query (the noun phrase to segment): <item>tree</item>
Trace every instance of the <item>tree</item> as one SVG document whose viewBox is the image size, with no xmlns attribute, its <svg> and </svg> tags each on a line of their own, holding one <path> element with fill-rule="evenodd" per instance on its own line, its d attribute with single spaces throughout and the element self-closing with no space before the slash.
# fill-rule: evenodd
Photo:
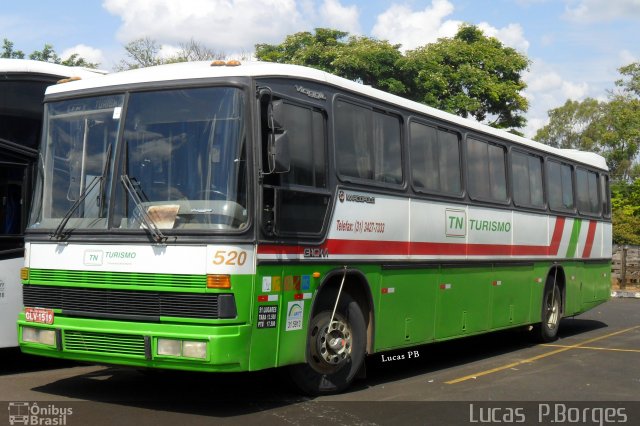
<svg viewBox="0 0 640 426">
<path fill-rule="evenodd" d="M 55 51 L 53 45 L 46 43 L 41 51 L 36 50 L 29 55 L 29 59 L 34 60 L 59 64 L 70 66 L 79 66 L 89 68 L 97 68 L 99 64 L 97 63 L 92 63 L 81 57 L 79 54 L 75 53 L 64 59 L 60 58 Z M 24 52 L 20 50 L 14 50 L 14 43 L 5 38 L 3 41 L 2 58 L 22 59 L 26 58 Z"/>
<path fill-rule="evenodd" d="M 168 58 L 165 62 L 186 62 L 224 59 L 227 56 L 222 52 L 218 52 L 203 45 L 203 44 L 196 41 L 192 38 L 186 43 L 179 43 L 180 49 L 176 56 Z"/>
<path fill-rule="evenodd" d="M 612 179 L 627 181 L 640 176 L 640 167 L 634 162 L 640 152 L 640 99 L 634 95 L 637 89 L 634 82 L 640 75 L 636 63 L 619 69 L 621 73 L 630 77 L 630 80 L 617 80 L 616 85 L 623 88 L 622 94 L 610 92 L 608 101 L 598 101 L 588 98 L 581 102 L 569 100 L 561 107 L 548 111 L 549 123 L 537 132 L 534 139 L 554 147 L 579 149 L 599 153 L 605 157 L 610 170 Z"/>
<path fill-rule="evenodd" d="M 401 69 L 410 76 L 409 91 L 411 99 L 415 100 L 464 117 L 471 117 L 499 128 L 521 128 L 527 123 L 523 114 L 528 108 L 528 102 L 520 92 L 527 87 L 522 78 L 522 73 L 529 67 L 529 59 L 512 48 L 506 47 L 496 38 L 485 36 L 479 28 L 469 25 L 462 25 L 454 37 L 440 39 L 436 42 L 406 53 Z"/>
<path fill-rule="evenodd" d="M 640 98 L 640 62 L 636 62 L 620 68 L 619 71 L 623 76 L 623 78 L 618 80 L 615 82 L 616 86 L 620 87 L 628 94 L 634 94 Z M 624 78 L 624 77 L 628 77 L 628 80 Z"/>
<path fill-rule="evenodd" d="M 263 44 L 256 45 L 256 56 L 259 60 L 304 65 L 316 68 L 466 117 L 470 116 L 499 128 L 520 128 L 527 122 L 522 114 L 528 109 L 528 102 L 520 93 L 526 86 L 520 74 L 527 69 L 529 62 L 527 58 L 513 49 L 505 47 L 496 38 L 486 37 L 478 27 L 463 24 L 454 38 L 445 38 L 402 55 L 399 45 L 366 37 L 350 36 L 346 32 L 318 27 L 314 33 L 302 32 L 287 36 L 283 43 L 277 45 Z"/>
<path fill-rule="evenodd" d="M 37 50 L 33 52 L 29 55 L 29 59 L 34 60 L 45 62 L 58 63 L 62 62 L 56 53 L 52 45 L 46 43 L 41 51 L 37 51 Z"/>
<path fill-rule="evenodd" d="M 554 147 L 568 149 L 576 149 L 599 152 L 600 150 L 596 141 L 593 140 L 593 135 L 588 132 L 592 123 L 600 118 L 603 114 L 604 104 L 592 98 L 588 98 L 581 102 L 571 100 L 567 100 L 563 106 L 548 111 L 549 120 L 549 124 L 538 130 L 534 138 L 538 141 Z"/>
<path fill-rule="evenodd" d="M 186 43 L 181 43 L 179 51 L 175 55 L 164 57 L 161 54 L 162 46 L 155 40 L 147 37 L 134 40 L 124 46 L 128 59 L 121 60 L 120 64 L 115 67 L 118 71 L 141 68 L 170 63 L 222 59 L 226 56 L 224 53 L 213 50 L 198 42 L 193 39 Z"/>
<path fill-rule="evenodd" d="M 23 51 L 18 50 L 14 50 L 14 43 L 9 40 L 5 38 L 3 41 L 3 48 L 2 53 L 0 56 L 1 58 L 18 59 L 24 59 L 25 55 Z"/>
<path fill-rule="evenodd" d="M 284 42 L 278 45 L 262 44 L 257 44 L 255 55 L 258 60 L 270 62 L 294 64 L 307 66 L 330 72 L 334 71 L 333 61 L 337 58 L 339 52 L 343 46 L 349 33 L 332 29 L 316 28 L 314 34 L 307 32 L 301 32 L 286 36 Z"/>
<path fill-rule="evenodd" d="M 617 244 L 627 244 L 640 245 L 640 179 L 636 179 L 633 183 L 629 183 L 622 181 L 614 183 L 611 187 L 612 216 L 613 228 L 613 241 Z"/>
<path fill-rule="evenodd" d="M 124 59 L 115 67 L 118 71 L 148 67 L 161 64 L 163 61 L 159 54 L 161 47 L 156 41 L 148 37 L 144 37 L 133 41 L 124 46 L 128 60 Z"/>
</svg>

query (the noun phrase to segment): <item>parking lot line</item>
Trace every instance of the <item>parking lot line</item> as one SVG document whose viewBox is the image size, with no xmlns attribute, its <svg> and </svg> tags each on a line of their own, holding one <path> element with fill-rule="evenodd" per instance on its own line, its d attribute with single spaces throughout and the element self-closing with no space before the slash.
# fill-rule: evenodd
<svg viewBox="0 0 640 426">
<path fill-rule="evenodd" d="M 530 363 L 554 355 L 574 349 L 581 348 L 588 344 L 631 331 L 632 330 L 640 328 L 640 325 L 631 327 L 601 336 L 585 340 L 585 341 L 571 345 L 563 346 L 555 350 L 539 355 L 527 359 L 514 362 L 491 369 L 475 373 L 444 382 L 447 384 L 455 384 L 491 374 L 512 368 L 520 365 Z"/>
<path fill-rule="evenodd" d="M 575 347 L 575 349 L 600 350 L 604 351 L 623 352 L 629 352 L 640 353 L 640 349 L 632 349 L 610 348 L 600 347 L 586 346 Z M 542 346 L 551 347 L 560 347 L 558 348 L 570 347 L 565 345 L 550 344 L 546 344 Z"/>
</svg>

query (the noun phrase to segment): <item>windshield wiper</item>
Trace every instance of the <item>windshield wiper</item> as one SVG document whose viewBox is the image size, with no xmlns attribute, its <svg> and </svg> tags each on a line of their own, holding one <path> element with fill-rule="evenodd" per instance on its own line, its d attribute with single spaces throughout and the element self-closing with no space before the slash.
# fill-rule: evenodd
<svg viewBox="0 0 640 426">
<path fill-rule="evenodd" d="M 121 181 L 125 189 L 131 197 L 135 204 L 141 219 L 154 241 L 160 244 L 165 242 L 167 238 L 160 230 L 153 219 L 144 208 L 142 199 L 140 197 L 135 185 L 126 173 L 121 176 Z"/>
<path fill-rule="evenodd" d="M 86 187 L 63 217 L 61 221 L 55 230 L 50 236 L 50 238 L 54 238 L 58 240 L 64 240 L 69 234 L 69 232 L 63 234 L 63 231 L 71 217 L 81 204 L 91 192 L 96 185 L 100 182 L 100 192 L 98 195 L 98 202 L 99 210 L 101 213 L 104 202 L 104 187 L 103 183 L 106 178 L 111 155 L 111 151 L 112 145 L 110 144 L 107 150 L 105 162 L 101 176 L 95 176 L 91 182 Z"/>
<path fill-rule="evenodd" d="M 86 198 L 91 192 L 98 182 L 102 181 L 103 177 L 101 176 L 95 176 L 88 186 L 86 186 L 84 190 L 76 200 L 64 216 L 54 232 L 50 234 L 50 238 L 54 238 L 58 240 L 62 240 L 66 238 L 69 234 L 69 232 L 63 234 L 63 231 L 71 217 L 80 205 Z"/>
</svg>

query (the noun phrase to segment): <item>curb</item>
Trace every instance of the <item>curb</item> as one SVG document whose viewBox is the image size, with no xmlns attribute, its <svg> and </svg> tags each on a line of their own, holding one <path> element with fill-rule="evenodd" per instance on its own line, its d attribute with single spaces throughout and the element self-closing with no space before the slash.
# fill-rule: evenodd
<svg viewBox="0 0 640 426">
<path fill-rule="evenodd" d="M 640 299 L 640 292 L 638 291 L 628 291 L 618 290 L 615 290 L 611 291 L 611 297 L 614 298 L 635 298 Z"/>
</svg>

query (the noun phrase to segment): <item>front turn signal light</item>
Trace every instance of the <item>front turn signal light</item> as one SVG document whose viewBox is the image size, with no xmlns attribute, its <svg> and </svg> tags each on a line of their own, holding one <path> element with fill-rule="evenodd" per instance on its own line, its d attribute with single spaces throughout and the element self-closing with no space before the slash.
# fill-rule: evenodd
<svg viewBox="0 0 640 426">
<path fill-rule="evenodd" d="M 230 275 L 207 275 L 207 288 L 216 289 L 231 289 Z"/>
<path fill-rule="evenodd" d="M 25 267 L 24 267 L 20 269 L 20 276 L 21 280 L 25 281 L 29 279 L 29 268 Z"/>
</svg>

